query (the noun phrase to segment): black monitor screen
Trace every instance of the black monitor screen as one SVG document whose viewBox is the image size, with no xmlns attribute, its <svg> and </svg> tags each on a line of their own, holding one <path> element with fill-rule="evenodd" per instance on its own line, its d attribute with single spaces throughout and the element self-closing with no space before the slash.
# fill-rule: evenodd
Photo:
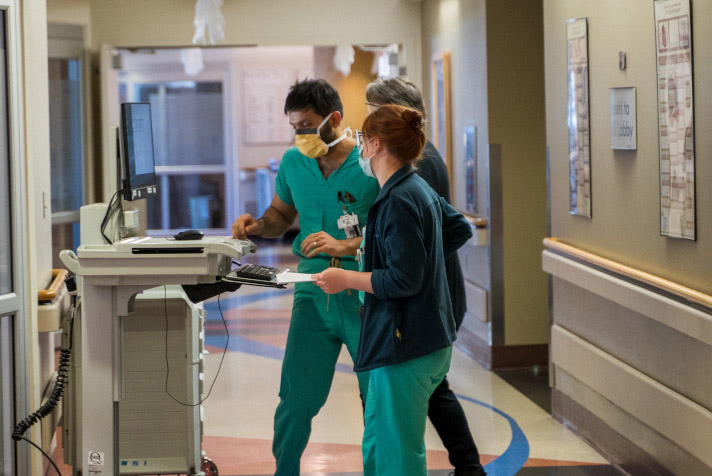
<svg viewBox="0 0 712 476">
<path fill-rule="evenodd" d="M 156 185 L 150 103 L 123 103 L 121 107 L 122 149 L 124 178 L 123 185 L 124 200 L 133 200 L 143 198 L 156 192 Z"/>
</svg>

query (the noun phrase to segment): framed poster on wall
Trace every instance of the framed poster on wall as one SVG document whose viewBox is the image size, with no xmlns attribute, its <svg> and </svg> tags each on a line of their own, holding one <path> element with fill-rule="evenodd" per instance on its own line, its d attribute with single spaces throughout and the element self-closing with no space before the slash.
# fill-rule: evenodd
<svg viewBox="0 0 712 476">
<path fill-rule="evenodd" d="M 477 182 L 477 168 L 476 145 L 477 138 L 475 126 L 464 126 L 464 138 L 465 160 L 464 159 L 466 178 L 466 212 L 477 214 L 477 192 L 476 188 Z"/>
<path fill-rule="evenodd" d="M 570 214 L 591 218 L 591 177 L 590 154 L 590 132 L 588 58 L 587 18 L 569 19 L 566 24 L 567 44 L 567 63 L 568 95 L 567 99 L 569 139 L 570 191 Z"/>
<path fill-rule="evenodd" d="M 289 70 L 272 70 L 248 69 L 243 72 L 242 85 L 242 90 L 244 117 L 244 143 L 249 145 L 264 144 L 288 144 L 293 141 L 294 133 L 292 127 L 284 117 L 283 106 L 286 97 L 293 82 L 294 73 Z"/>
<path fill-rule="evenodd" d="M 660 234 L 666 236 L 692 240 L 696 240 L 695 167 L 693 77 L 690 0 L 655 0 L 654 5 L 655 12 L 658 101 L 660 183 Z"/>
<path fill-rule="evenodd" d="M 454 194 L 453 181 L 453 158 L 451 97 L 452 97 L 450 72 L 451 56 L 449 52 L 444 52 L 433 56 L 432 65 L 432 101 L 434 116 L 431 121 L 433 126 L 432 135 L 434 144 L 444 159 L 448 172 L 451 194 Z"/>
</svg>

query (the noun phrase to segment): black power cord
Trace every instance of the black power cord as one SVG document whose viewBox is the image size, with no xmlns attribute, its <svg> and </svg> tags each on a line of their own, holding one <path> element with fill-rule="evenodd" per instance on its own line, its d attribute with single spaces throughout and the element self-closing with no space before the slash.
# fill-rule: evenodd
<svg viewBox="0 0 712 476">
<path fill-rule="evenodd" d="M 123 207 L 120 195 L 124 190 L 117 190 L 110 200 L 104 217 L 100 227 L 100 231 L 105 241 L 109 244 L 113 244 L 112 240 L 105 234 L 105 229 L 114 214 L 118 211 L 119 213 L 118 219 L 119 235 L 123 232 L 124 223 L 123 222 Z"/>
<path fill-rule="evenodd" d="M 33 442 L 23 436 L 15 436 L 13 433 L 13 439 L 16 441 L 23 440 L 30 444 L 42 453 L 48 460 L 52 465 L 55 470 L 59 476 L 63 476 L 62 475 L 57 466 L 48 454 L 42 450 L 42 448 L 37 445 Z"/>
<path fill-rule="evenodd" d="M 68 384 L 68 378 L 73 341 L 73 329 L 76 306 L 74 301 L 72 315 L 70 319 L 70 329 L 69 333 L 70 343 L 69 348 L 60 350 L 59 364 L 57 372 L 57 378 L 51 394 L 46 403 L 42 405 L 39 409 L 22 420 L 15 427 L 12 434 L 13 440 L 18 441 L 23 440 L 30 444 L 40 451 L 48 460 L 54 468 L 59 476 L 62 476 L 57 466 L 50 456 L 36 444 L 23 436 L 31 426 L 35 424 L 45 417 L 51 414 L 59 403 L 66 387 Z"/>
<path fill-rule="evenodd" d="M 218 307 L 222 318 L 226 333 L 227 340 L 223 352 L 218 369 L 208 392 L 207 395 L 198 402 L 194 404 L 184 403 L 171 394 L 168 389 L 168 385 L 170 369 L 168 355 L 168 321 L 167 298 L 167 289 L 164 284 L 164 310 L 166 327 L 165 338 L 165 352 L 166 368 L 165 391 L 170 397 L 171 399 L 184 406 L 193 407 L 202 404 L 210 395 L 220 372 L 229 343 L 230 336 L 226 321 L 223 314 L 220 301 L 220 295 L 218 295 Z"/>
</svg>

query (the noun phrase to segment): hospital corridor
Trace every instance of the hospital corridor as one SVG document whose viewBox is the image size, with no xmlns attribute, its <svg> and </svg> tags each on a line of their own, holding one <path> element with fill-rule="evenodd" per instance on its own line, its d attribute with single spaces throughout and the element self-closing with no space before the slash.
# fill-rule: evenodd
<svg viewBox="0 0 712 476">
<path fill-rule="evenodd" d="M 712 472 L 712 231 L 712 37 L 710 0 L 6 0 L 0 0 L 0 476 L 710 476 Z"/>
</svg>

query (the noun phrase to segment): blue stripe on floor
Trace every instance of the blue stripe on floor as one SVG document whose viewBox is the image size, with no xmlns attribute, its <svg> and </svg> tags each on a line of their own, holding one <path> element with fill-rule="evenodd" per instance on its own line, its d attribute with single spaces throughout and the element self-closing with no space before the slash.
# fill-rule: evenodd
<svg viewBox="0 0 712 476">
<path fill-rule="evenodd" d="M 471 402 L 489 409 L 503 417 L 508 421 L 512 434 L 512 438 L 506 450 L 496 459 L 485 466 L 488 476 L 513 476 L 524 466 L 529 457 L 530 447 L 527 438 L 515 419 L 497 408 L 481 401 L 459 394 L 455 394 L 459 399 Z M 231 335 L 227 349 L 231 351 L 236 351 L 283 361 L 284 349 L 255 341 L 236 335 Z M 260 293 L 238 296 L 220 301 L 220 308 L 227 309 L 242 305 L 293 293 L 292 289 L 285 290 L 272 290 Z M 208 313 L 207 321 L 221 321 L 218 303 L 214 301 L 204 305 Z M 223 335 L 206 335 L 206 344 L 214 347 L 225 348 L 227 337 Z M 340 372 L 354 374 L 352 366 L 337 362 L 335 369 Z"/>
<path fill-rule="evenodd" d="M 228 351 L 240 352 L 278 360 L 283 360 L 284 354 L 284 349 L 252 340 L 238 335 L 230 335 L 229 345 L 227 347 Z M 206 335 L 205 341 L 207 345 L 213 346 L 221 349 L 225 348 L 226 340 L 226 335 Z M 347 373 L 354 374 L 352 365 L 337 363 L 335 367 L 337 371 Z"/>
<path fill-rule="evenodd" d="M 459 399 L 468 401 L 489 409 L 505 418 L 508 422 L 510 426 L 512 434 L 512 438 L 506 450 L 496 459 L 485 466 L 488 476 L 510 476 L 516 474 L 525 464 L 529 457 L 530 449 L 527 438 L 517 423 L 512 417 L 495 407 L 475 399 L 459 394 L 455 394 Z"/>
</svg>

